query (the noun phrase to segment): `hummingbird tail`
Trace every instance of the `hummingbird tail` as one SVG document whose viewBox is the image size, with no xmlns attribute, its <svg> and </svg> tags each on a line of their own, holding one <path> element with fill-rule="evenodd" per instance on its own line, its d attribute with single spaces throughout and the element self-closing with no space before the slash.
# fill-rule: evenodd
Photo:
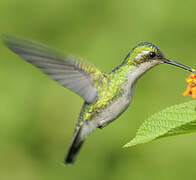
<svg viewBox="0 0 196 180">
<path fill-rule="evenodd" d="M 64 163 L 66 164 L 70 164 L 74 162 L 75 157 L 82 145 L 87 136 L 89 136 L 97 126 L 95 122 L 91 121 L 87 121 L 89 122 L 84 122 L 84 123 L 80 128 L 75 130 L 74 135 L 72 139 L 71 144 L 68 151 L 67 156 L 65 158 Z"/>
<path fill-rule="evenodd" d="M 82 145 L 84 141 L 84 139 L 83 141 L 80 137 L 80 135 L 81 127 L 79 130 L 75 132 L 71 142 L 71 145 L 70 146 L 67 154 L 64 161 L 65 164 L 72 164 L 74 161 L 75 157 Z"/>
</svg>

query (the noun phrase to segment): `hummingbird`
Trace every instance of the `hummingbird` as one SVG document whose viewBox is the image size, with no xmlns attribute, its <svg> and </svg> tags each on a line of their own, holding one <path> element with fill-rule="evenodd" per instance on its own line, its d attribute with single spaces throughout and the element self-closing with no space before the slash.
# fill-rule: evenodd
<svg viewBox="0 0 196 180">
<path fill-rule="evenodd" d="M 74 162 L 76 155 L 87 137 L 97 128 L 103 128 L 116 119 L 127 109 L 131 102 L 136 82 L 142 75 L 150 69 L 160 64 L 164 64 L 165 63 L 176 66 L 194 73 L 195 70 L 172 60 L 166 58 L 158 47 L 151 43 L 147 42 L 142 42 L 136 45 L 134 48 L 130 50 L 128 54 L 120 64 L 109 73 L 105 73 L 94 66 L 87 63 L 81 58 L 79 57 L 67 54 L 49 46 L 35 41 L 10 35 L 3 35 L 3 41 L 8 48 L 21 57 L 22 59 L 36 67 L 46 74 L 52 79 L 56 81 L 64 87 L 74 92 L 83 98 L 84 102 L 80 112 L 69 148 L 66 156 L 64 160 L 64 164 L 69 164 Z"/>
</svg>

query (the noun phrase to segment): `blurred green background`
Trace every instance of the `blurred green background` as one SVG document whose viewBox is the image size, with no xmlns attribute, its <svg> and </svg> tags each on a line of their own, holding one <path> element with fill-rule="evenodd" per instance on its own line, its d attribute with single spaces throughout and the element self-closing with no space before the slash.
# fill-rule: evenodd
<svg viewBox="0 0 196 180">
<path fill-rule="evenodd" d="M 136 87 L 133 101 L 130 108 L 113 123 L 102 130 L 97 130 L 88 138 L 80 152 L 74 165 L 65 167 L 61 164 L 69 145 L 75 125 L 83 100 L 78 96 L 49 79 L 38 70 L 23 61 L 4 46 L 1 41 L 0 46 L 1 59 L 0 71 L 0 180 L 14 180 L 54 180 L 97 179 L 117 180 L 121 179 L 148 180 L 174 180 L 195 179 L 196 173 L 195 169 L 196 157 L 196 134 L 184 135 L 162 139 L 151 143 L 131 148 L 123 149 L 123 145 L 133 138 L 139 125 L 152 114 L 168 106 L 190 100 L 190 97 L 181 97 L 186 86 L 185 79 L 190 73 L 172 66 L 162 64 L 148 72 L 138 82 Z M 111 0 L 18 0 L 0 0 L 0 33 L 10 33 L 34 39 L 83 57 L 104 71 L 109 72 L 121 62 L 131 48 L 141 41 L 149 41 L 155 43 L 167 57 L 195 68 L 196 34 L 196 1 L 162 0 L 125 0 L 119 1 Z"/>
</svg>

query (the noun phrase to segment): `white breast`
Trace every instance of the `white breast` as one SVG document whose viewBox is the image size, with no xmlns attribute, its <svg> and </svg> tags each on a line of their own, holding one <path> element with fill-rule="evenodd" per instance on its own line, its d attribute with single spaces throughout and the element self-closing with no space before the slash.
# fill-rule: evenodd
<svg viewBox="0 0 196 180">
<path fill-rule="evenodd" d="M 121 87 L 124 89 L 124 93 L 117 99 L 113 102 L 103 111 L 99 113 L 97 117 L 95 117 L 94 121 L 96 121 L 98 127 L 102 127 L 101 128 L 105 126 L 111 122 L 116 118 L 123 112 L 127 109 L 131 101 L 133 92 L 133 88 L 130 88 L 128 82 L 127 82 Z"/>
</svg>

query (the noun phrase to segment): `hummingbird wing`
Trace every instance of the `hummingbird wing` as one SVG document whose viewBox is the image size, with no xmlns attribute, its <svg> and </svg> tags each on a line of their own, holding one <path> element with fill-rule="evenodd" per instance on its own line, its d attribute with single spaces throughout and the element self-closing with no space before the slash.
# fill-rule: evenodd
<svg viewBox="0 0 196 180">
<path fill-rule="evenodd" d="M 63 86 L 71 90 L 81 96 L 85 101 L 89 103 L 93 103 L 96 98 L 98 94 L 97 90 L 97 86 L 101 83 L 103 79 L 106 75 L 93 66 L 85 63 L 82 59 L 74 56 L 68 55 L 46 45 L 30 40 L 8 35 L 3 35 L 3 39 L 8 48 L 21 57 L 26 61 L 30 63 L 34 66 L 38 68 L 46 74 L 51 78 L 59 83 Z"/>
</svg>

